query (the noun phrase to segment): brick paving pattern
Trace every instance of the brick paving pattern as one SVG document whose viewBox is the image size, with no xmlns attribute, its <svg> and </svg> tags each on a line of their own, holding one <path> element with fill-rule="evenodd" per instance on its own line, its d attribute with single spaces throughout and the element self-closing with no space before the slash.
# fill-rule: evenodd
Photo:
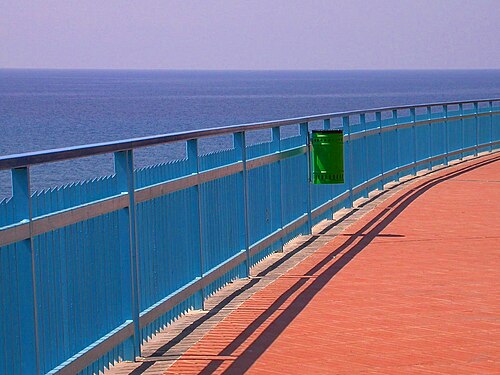
<svg viewBox="0 0 500 375">
<path fill-rule="evenodd" d="M 145 347 L 143 362 L 117 365 L 110 372 L 118 374 L 191 374 L 203 373 L 250 374 L 500 374 L 500 368 L 500 199 L 500 155 L 494 154 L 428 173 L 392 187 L 341 217 L 337 223 L 327 222 L 310 238 L 280 254 L 275 254 L 254 270 L 255 278 L 238 281 L 208 302 L 212 311 L 190 313 L 168 329 Z"/>
</svg>

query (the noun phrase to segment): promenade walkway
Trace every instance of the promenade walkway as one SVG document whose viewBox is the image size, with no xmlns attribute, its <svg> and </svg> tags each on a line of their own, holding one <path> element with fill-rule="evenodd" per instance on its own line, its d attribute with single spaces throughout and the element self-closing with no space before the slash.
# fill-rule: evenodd
<svg viewBox="0 0 500 375">
<path fill-rule="evenodd" d="M 253 271 L 253 278 L 236 282 L 207 302 L 208 311 L 190 313 L 145 345 L 141 362 L 120 364 L 110 369 L 109 374 L 193 374 L 197 373 L 256 374 L 499 374 L 500 367 L 500 154 L 496 153 L 411 178 L 382 192 L 376 192 L 353 209 L 341 212 L 334 222 L 327 222 L 310 238 L 301 239 L 283 253 L 273 255 Z"/>
</svg>

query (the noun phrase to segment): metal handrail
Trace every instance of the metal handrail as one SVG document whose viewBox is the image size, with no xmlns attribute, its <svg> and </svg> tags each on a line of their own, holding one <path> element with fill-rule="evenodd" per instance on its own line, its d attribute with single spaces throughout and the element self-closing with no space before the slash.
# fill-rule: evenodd
<svg viewBox="0 0 500 375">
<path fill-rule="evenodd" d="M 173 133 L 115 141 L 69 147 L 2 156 L 0 158 L 0 170 L 25 167 L 26 166 L 54 162 L 109 153 L 176 142 L 248 131 L 268 129 L 275 127 L 291 125 L 307 122 L 324 120 L 333 118 L 378 112 L 449 105 L 468 104 L 500 101 L 500 97 L 499 98 L 485 99 L 465 101 L 441 102 L 390 107 L 383 107 L 361 110 L 347 111 L 286 119 L 243 124 Z"/>
</svg>

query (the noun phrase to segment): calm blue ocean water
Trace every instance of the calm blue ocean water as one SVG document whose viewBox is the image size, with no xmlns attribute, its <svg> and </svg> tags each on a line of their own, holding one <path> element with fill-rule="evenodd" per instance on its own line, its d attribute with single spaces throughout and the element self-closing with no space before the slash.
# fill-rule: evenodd
<svg viewBox="0 0 500 375">
<path fill-rule="evenodd" d="M 0 155 L 17 153 L 187 130 L 364 108 L 454 100 L 480 99 L 500 96 L 500 70 L 480 71 L 351 71 L 329 72 L 199 72 L 177 71 L 100 71 L 42 70 L 0 70 Z M 96 157 L 89 162 L 63 163 L 33 168 L 33 188 L 41 188 L 64 182 L 89 178 L 98 174 L 112 173 L 111 157 Z M 162 154 L 171 156 L 184 151 L 175 148 L 166 152 L 149 148 L 137 154 L 137 165 L 152 164 L 162 160 Z M 0 200 L 10 189 L 9 173 L 0 171 Z"/>
</svg>

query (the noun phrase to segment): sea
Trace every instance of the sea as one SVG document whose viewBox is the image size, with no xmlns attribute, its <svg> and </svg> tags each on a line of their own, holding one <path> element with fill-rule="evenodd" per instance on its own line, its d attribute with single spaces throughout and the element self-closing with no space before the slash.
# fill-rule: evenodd
<svg viewBox="0 0 500 375">
<path fill-rule="evenodd" d="M 500 70 L 342 71 L 207 71 L 73 70 L 20 70 L 0 69 L 0 156 L 57 148 L 192 130 L 350 110 L 424 103 L 492 98 L 500 98 Z M 111 155 L 108 155 L 31 167 L 32 191 L 112 173 L 113 165 Z M 135 161 L 137 168 L 185 156 L 184 144 L 161 147 L 142 149 L 137 152 Z M 10 171 L 0 171 L 0 199 L 10 195 Z M 207 153 L 216 149 L 222 143 L 208 140 L 203 145 Z"/>
</svg>

